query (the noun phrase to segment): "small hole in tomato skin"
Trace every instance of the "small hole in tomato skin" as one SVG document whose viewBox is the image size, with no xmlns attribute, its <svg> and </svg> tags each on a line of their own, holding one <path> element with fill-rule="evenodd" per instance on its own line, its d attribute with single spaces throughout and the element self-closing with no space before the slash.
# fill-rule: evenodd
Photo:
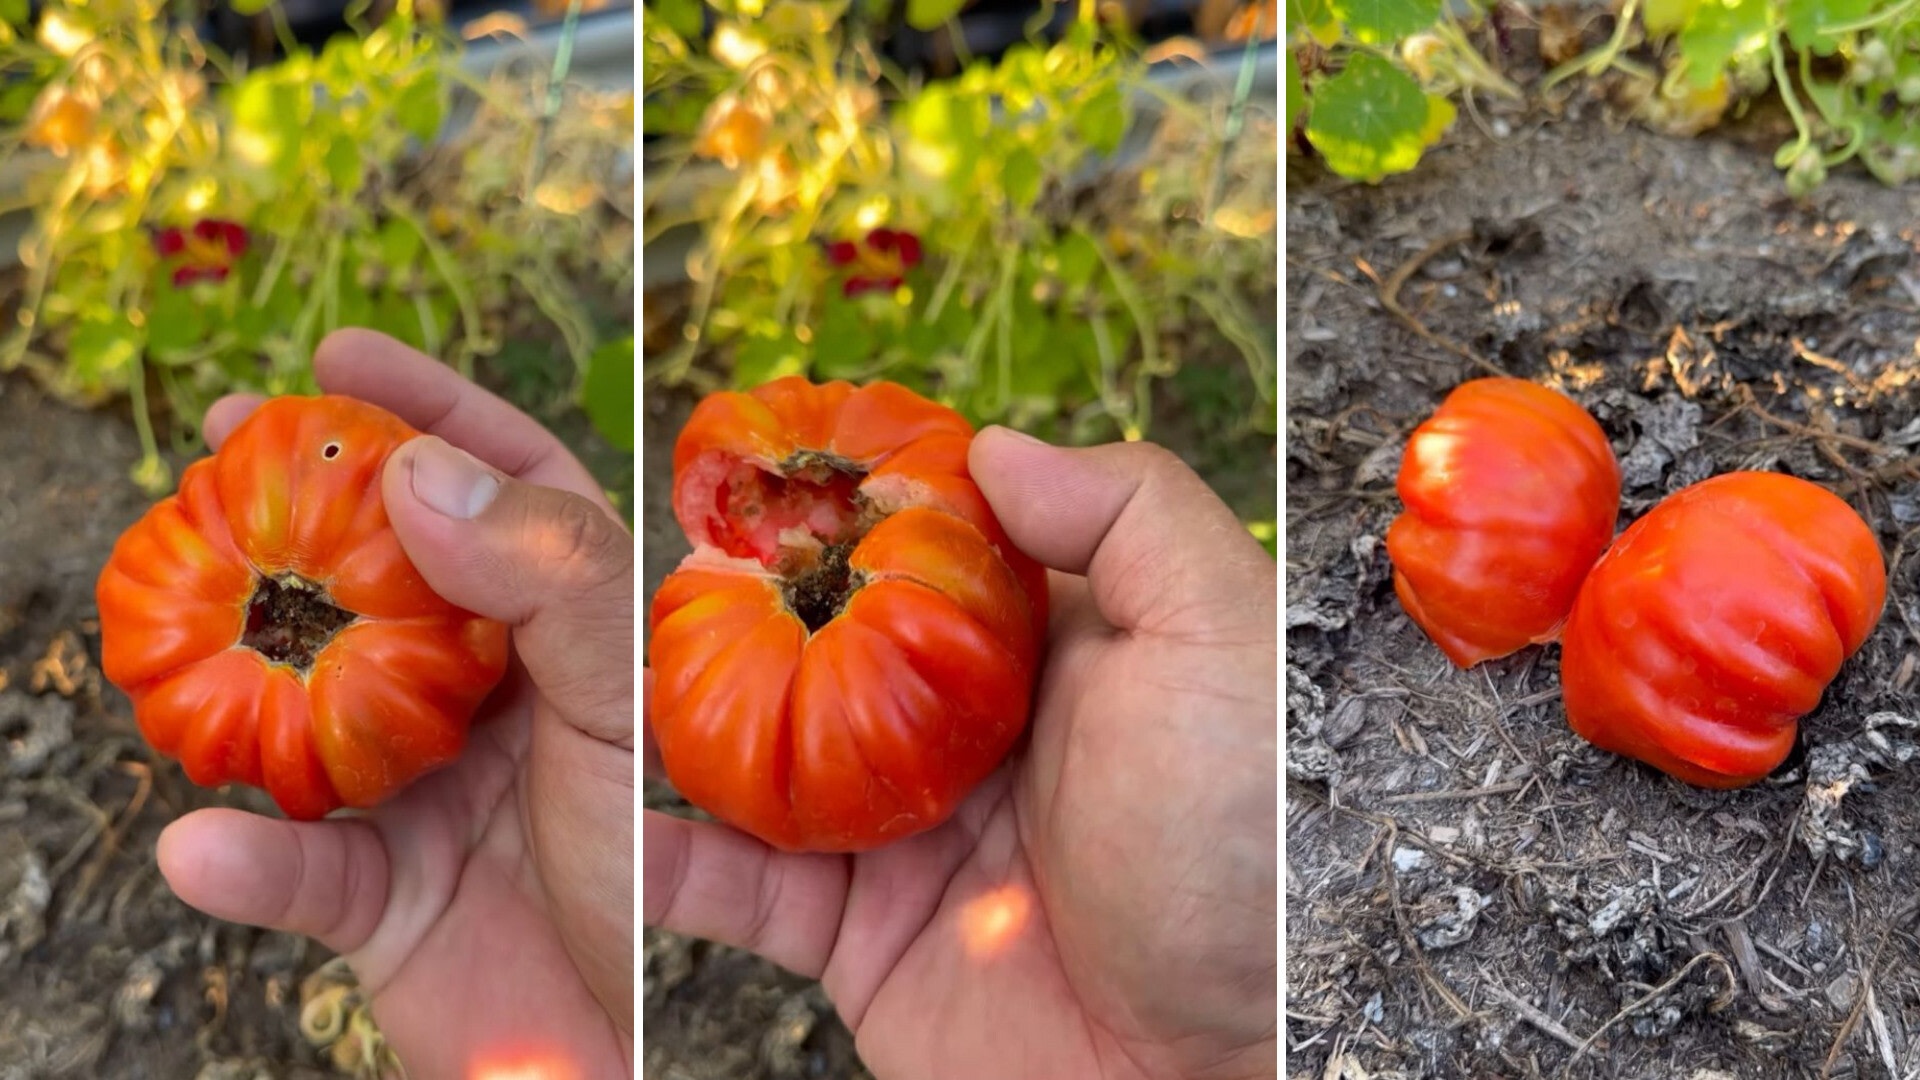
<svg viewBox="0 0 1920 1080">
<path fill-rule="evenodd" d="M 290 666 L 305 675 L 320 652 L 343 629 L 357 619 L 355 615 L 332 605 L 318 587 L 297 578 L 279 579 L 260 577 L 248 605 L 246 625 L 238 644 L 254 650 L 270 662 Z"/>
<path fill-rule="evenodd" d="M 341 445 L 337 442 L 330 442 L 325 444 L 322 450 L 323 459 L 332 460 L 338 457 L 342 451 Z"/>
</svg>

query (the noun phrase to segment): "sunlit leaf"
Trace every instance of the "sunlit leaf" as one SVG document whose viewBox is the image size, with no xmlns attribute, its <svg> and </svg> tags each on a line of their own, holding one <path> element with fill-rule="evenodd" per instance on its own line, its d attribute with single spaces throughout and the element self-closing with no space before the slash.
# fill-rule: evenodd
<svg viewBox="0 0 1920 1080">
<path fill-rule="evenodd" d="M 1308 104 L 1308 98 L 1297 56 L 1291 47 L 1286 52 L 1286 70 L 1285 121 L 1289 128 L 1294 125 Z"/>
<path fill-rule="evenodd" d="M 1352 55 L 1343 71 L 1317 88 L 1307 131 L 1308 139 L 1337 174 L 1374 183 L 1387 175 L 1410 170 L 1453 121 L 1455 110 L 1446 99 L 1423 92 L 1413 78 L 1387 61 L 1363 52 Z"/>
<path fill-rule="evenodd" d="M 700 0 L 653 0 L 645 5 L 645 20 L 650 23 L 656 19 L 682 39 L 693 38 L 700 34 L 704 25 L 704 7 Z"/>
<path fill-rule="evenodd" d="M 207 333 L 207 320 L 201 304 L 186 290 L 162 287 L 146 309 L 147 347 L 157 360 L 168 361 L 201 345 Z"/>
<path fill-rule="evenodd" d="M 834 302 L 827 304 L 814 328 L 814 369 L 822 376 L 828 378 L 859 378 L 872 366 L 876 349 L 876 338 L 858 304 L 843 302 Z"/>
<path fill-rule="evenodd" d="M 1784 9 L 1785 24 L 1788 40 L 1794 48 L 1810 51 L 1818 55 L 1832 55 L 1841 43 L 1842 35 L 1824 32 L 1829 29 L 1857 22 L 1868 16 L 1876 6 L 1875 0 L 1785 0 Z"/>
<path fill-rule="evenodd" d="M 1117 85 L 1109 84 L 1080 104 L 1076 116 L 1078 130 L 1089 146 L 1099 153 L 1111 153 L 1118 148 L 1126 134 L 1129 121 L 1124 94 Z"/>
<path fill-rule="evenodd" d="M 1330 45 L 1337 41 L 1340 33 L 1339 19 L 1330 0 L 1286 0 L 1286 29 L 1288 41 L 1292 41 L 1297 33 L 1305 33 L 1322 45 Z"/>
<path fill-rule="evenodd" d="M 1370 44 L 1393 42 L 1434 25 L 1438 20 L 1441 9 L 1441 0 L 1331 0 L 1332 11 L 1342 21 L 1357 40 Z"/>
<path fill-rule="evenodd" d="M 423 143 L 432 141 L 439 134 L 444 118 L 445 104 L 442 84 L 435 74 L 428 72 L 411 79 L 400 92 L 394 102 L 394 112 L 405 130 Z"/>
<path fill-rule="evenodd" d="M 1687 62 L 1687 78 L 1696 87 L 1708 87 L 1722 74 L 1734 56 L 1764 45 L 1771 26 L 1770 0 L 1702 0 L 1690 22 L 1678 33 L 1677 42 Z"/>
<path fill-rule="evenodd" d="M 1688 24 L 1703 0 L 1645 0 L 1641 12 L 1643 26 L 1651 36 L 1670 36 Z"/>
<path fill-rule="evenodd" d="M 252 16 L 264 12 L 273 5 L 273 0 L 229 0 L 230 7 L 237 14 L 244 16 Z"/>
<path fill-rule="evenodd" d="M 965 0 L 907 0 L 906 20 L 911 27 L 923 31 L 931 31 L 937 29 L 956 16 L 965 5 Z"/>
<path fill-rule="evenodd" d="M 744 339 L 735 351 L 732 381 L 736 388 L 751 388 L 788 375 L 804 374 L 806 370 L 805 349 L 790 333 L 774 336 L 751 336 Z"/>
<path fill-rule="evenodd" d="M 89 313 L 80 320 L 71 334 L 68 345 L 68 361 L 75 379 L 88 386 L 120 385 L 137 360 L 144 345 L 143 334 L 129 320 L 124 311 L 101 310 Z"/>
<path fill-rule="evenodd" d="M 633 448 L 635 423 L 634 404 L 634 339 L 629 335 L 602 343 L 590 356 L 581 391 L 582 406 L 593 426 L 612 447 L 628 452 Z"/>
<path fill-rule="evenodd" d="M 333 139 L 324 158 L 328 176 L 335 190 L 343 195 L 353 195 L 359 191 L 364 180 L 364 161 L 357 142 L 350 137 L 343 136 Z"/>
<path fill-rule="evenodd" d="M 1015 208 L 1023 211 L 1031 207 L 1039 196 L 1044 172 L 1041 163 L 1033 151 L 1023 146 L 1012 151 L 1003 163 L 1002 178 L 1009 201 Z"/>
</svg>

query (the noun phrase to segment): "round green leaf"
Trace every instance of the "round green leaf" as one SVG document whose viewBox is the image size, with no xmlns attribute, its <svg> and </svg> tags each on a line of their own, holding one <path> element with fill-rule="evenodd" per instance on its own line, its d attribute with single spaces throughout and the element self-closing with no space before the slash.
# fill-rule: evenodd
<svg viewBox="0 0 1920 1080">
<path fill-rule="evenodd" d="M 1337 174 L 1374 183 L 1386 175 L 1411 169 L 1451 123 L 1455 110 L 1445 99 L 1424 93 L 1416 81 L 1391 63 L 1367 53 L 1355 53 L 1340 73 L 1317 87 L 1307 131 L 1308 139 Z"/>
<path fill-rule="evenodd" d="M 965 6 L 965 0 L 908 0 L 906 18 L 909 25 L 921 31 L 932 31 L 947 23 Z"/>
<path fill-rule="evenodd" d="M 581 391 L 582 406 L 594 428 L 616 449 L 630 452 L 634 445 L 635 414 L 634 397 L 634 341 L 631 335 L 601 343 L 590 356 Z"/>
<path fill-rule="evenodd" d="M 1331 8 L 1358 41 L 1370 44 L 1380 44 L 1394 42 L 1432 26 L 1439 20 L 1442 0 L 1331 0 Z"/>
</svg>

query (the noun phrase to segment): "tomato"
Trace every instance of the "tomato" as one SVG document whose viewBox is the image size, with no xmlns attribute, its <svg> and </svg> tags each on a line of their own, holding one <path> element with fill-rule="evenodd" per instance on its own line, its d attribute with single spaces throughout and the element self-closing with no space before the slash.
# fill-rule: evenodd
<svg viewBox="0 0 1920 1080">
<path fill-rule="evenodd" d="M 662 584 L 651 606 L 649 659 L 656 676 L 648 715 L 669 780 L 690 803 L 784 851 L 858 851 L 934 827 L 1000 762 L 1025 727 L 1048 612 L 1045 571 L 1011 545 L 966 469 L 973 429 L 959 414 L 891 383 L 815 385 L 791 376 L 743 393 L 714 393 L 698 405 L 678 439 L 673 457 L 675 514 L 695 550 Z"/>
<path fill-rule="evenodd" d="M 1703 787 L 1736 788 L 1765 776 L 1787 756 L 1800 717 L 1813 709 L 1845 660 L 1860 648 L 1880 618 L 1886 594 L 1885 565 L 1871 529 L 1841 498 L 1812 483 L 1780 474 L 1739 471 L 1714 477 L 1673 494 L 1624 531 L 1581 588 L 1563 638 L 1562 687 L 1568 718 L 1574 730 L 1596 746 L 1651 764 L 1680 779 Z"/>
<path fill-rule="evenodd" d="M 238 783 L 264 788 L 291 819 L 316 819 L 342 806 L 369 808 L 460 753 L 474 709 L 504 675 L 507 659 L 507 628 L 453 606 L 430 589 L 402 550 L 380 499 L 380 470 L 393 450 L 419 433 L 382 409 L 350 398 L 277 397 L 260 405 L 213 455 L 189 466 L 176 494 L 158 503 L 119 538 L 97 584 L 104 674 L 130 696 L 143 737 L 202 787 Z"/>
<path fill-rule="evenodd" d="M 1554 390 L 1518 378 L 1485 378 L 1462 383 L 1408 439 L 1396 486 L 1405 508 L 1388 529 L 1387 544 L 1396 594 L 1412 620 L 1462 669 L 1556 637 L 1584 577 L 1612 538 L 1620 495 L 1620 471 L 1604 432 L 1584 408 Z"/>
</svg>

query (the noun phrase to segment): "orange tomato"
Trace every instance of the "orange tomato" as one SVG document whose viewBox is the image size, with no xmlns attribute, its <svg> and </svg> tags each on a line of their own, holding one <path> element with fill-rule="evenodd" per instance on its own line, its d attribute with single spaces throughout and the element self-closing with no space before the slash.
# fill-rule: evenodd
<svg viewBox="0 0 1920 1080">
<path fill-rule="evenodd" d="M 1881 616 L 1886 592 L 1885 564 L 1870 528 L 1842 499 L 1816 484 L 1776 473 L 1738 472 L 1717 476 L 1674 493 L 1627 529 L 1590 574 L 1576 601 L 1563 638 L 1562 688 L 1569 721 L 1576 732 L 1598 747 L 1646 762 L 1692 785 L 1719 788 L 1739 787 L 1764 777 L 1788 755 L 1800 717 L 1813 709 L 1844 661 L 1861 647 Z"/>
<path fill-rule="evenodd" d="M 783 850 L 858 851 L 934 827 L 1000 762 L 1025 727 L 1046 624 L 1045 571 L 1011 545 L 965 467 L 973 430 L 960 415 L 892 383 L 815 385 L 793 376 L 744 393 L 719 393 L 702 400 L 679 437 L 674 454 L 674 512 L 696 550 L 661 586 L 651 607 L 649 659 L 656 676 L 648 715 L 669 779 L 685 798 L 721 819 Z"/>
<path fill-rule="evenodd" d="M 213 455 L 186 469 L 177 494 L 158 503 L 120 537 L 97 583 L 104 674 L 131 697 L 140 731 L 156 750 L 180 761 L 190 779 L 206 787 L 236 782 L 265 789 L 290 818 L 313 819 L 342 806 L 369 808 L 460 753 L 474 709 L 504 675 L 508 629 L 451 605 L 431 590 L 402 550 L 379 497 L 380 471 L 391 452 L 418 432 L 385 411 L 357 400 L 330 396 L 274 398 L 258 407 Z"/>
<path fill-rule="evenodd" d="M 1396 485 L 1405 509 L 1390 526 L 1386 541 L 1397 595 L 1408 614 L 1458 667 L 1466 667 L 1556 638 L 1585 575 L 1611 539 L 1618 512 L 1621 473 L 1604 432 L 1584 408 L 1556 391 L 1521 379 L 1489 378 L 1462 383 L 1409 438 Z"/>
</svg>

